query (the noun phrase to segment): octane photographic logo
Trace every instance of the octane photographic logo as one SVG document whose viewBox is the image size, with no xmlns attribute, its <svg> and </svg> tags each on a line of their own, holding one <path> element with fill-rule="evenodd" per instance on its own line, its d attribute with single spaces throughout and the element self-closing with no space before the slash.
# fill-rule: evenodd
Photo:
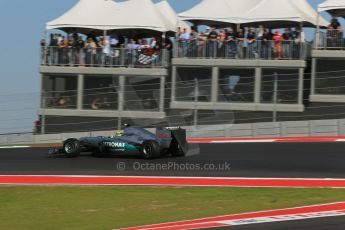
<svg viewBox="0 0 345 230">
<path fill-rule="evenodd" d="M 117 142 L 103 142 L 103 145 L 107 147 L 114 148 L 125 148 L 126 143 L 125 145 L 125 143 Z"/>
</svg>

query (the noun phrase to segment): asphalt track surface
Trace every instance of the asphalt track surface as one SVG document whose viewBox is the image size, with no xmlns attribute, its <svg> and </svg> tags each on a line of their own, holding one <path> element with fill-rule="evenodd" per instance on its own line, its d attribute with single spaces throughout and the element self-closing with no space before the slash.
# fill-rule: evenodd
<svg viewBox="0 0 345 230">
<path fill-rule="evenodd" d="M 269 223 L 256 224 L 250 225 L 235 226 L 222 228 L 213 228 L 213 230 L 225 230 L 229 229 L 230 230 L 344 230 L 345 222 L 345 216 L 339 217 L 321 218 L 313 219 L 301 220 L 281 222 Z"/>
<path fill-rule="evenodd" d="M 96 158 L 87 153 L 77 158 L 70 159 L 63 156 L 49 156 L 46 148 L 20 149 L 0 149 L 0 175 L 105 175 L 112 176 L 116 175 L 133 176 L 162 176 L 241 177 L 287 178 L 345 178 L 345 143 L 247 143 L 245 144 L 199 144 L 200 154 L 184 158 L 175 158 L 169 157 L 152 160 L 145 160 L 135 156 L 123 156 Z"/>
</svg>

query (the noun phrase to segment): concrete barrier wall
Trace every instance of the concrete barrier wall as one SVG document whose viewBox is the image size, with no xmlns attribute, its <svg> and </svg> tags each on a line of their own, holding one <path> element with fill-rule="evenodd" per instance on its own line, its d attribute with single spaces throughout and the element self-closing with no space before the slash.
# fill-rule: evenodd
<svg viewBox="0 0 345 230">
<path fill-rule="evenodd" d="M 193 127 L 184 127 L 187 131 L 187 137 L 264 137 L 313 136 L 345 136 L 345 119 L 341 119 L 339 120 L 324 120 L 302 121 L 296 121 L 269 123 L 240 124 L 226 125 L 198 126 L 197 128 Z M 53 143 L 59 143 L 69 138 L 79 138 L 85 136 L 112 136 L 116 133 L 113 131 L 99 131 L 95 132 L 67 133 L 58 134 L 36 135 L 25 134 L 21 135 L 16 135 L 0 136 L 0 145 L 38 144 Z M 149 131 L 155 132 L 155 129 L 149 129 Z"/>
</svg>

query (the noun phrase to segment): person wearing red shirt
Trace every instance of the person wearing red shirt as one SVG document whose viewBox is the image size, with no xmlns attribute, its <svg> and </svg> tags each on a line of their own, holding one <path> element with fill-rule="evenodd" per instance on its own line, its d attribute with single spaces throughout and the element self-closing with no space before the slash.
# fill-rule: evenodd
<svg viewBox="0 0 345 230">
<path fill-rule="evenodd" d="M 272 39 L 273 39 L 274 51 L 274 58 L 277 59 L 281 59 L 282 57 L 282 46 L 283 36 L 281 35 L 279 30 L 277 28 L 274 33 Z"/>
</svg>

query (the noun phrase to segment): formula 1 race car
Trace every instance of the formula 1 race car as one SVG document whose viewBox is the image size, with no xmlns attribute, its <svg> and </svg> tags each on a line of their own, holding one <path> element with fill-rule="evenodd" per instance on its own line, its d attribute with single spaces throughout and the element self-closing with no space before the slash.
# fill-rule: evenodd
<svg viewBox="0 0 345 230">
<path fill-rule="evenodd" d="M 174 128 L 157 128 L 156 134 L 152 133 L 145 129 L 134 127 L 126 127 L 122 132 L 117 132 L 115 136 L 111 137 L 106 137 L 102 136 L 96 137 L 83 137 L 79 139 L 70 138 L 63 142 L 63 148 L 59 149 L 54 149 L 49 151 L 50 154 L 63 154 L 67 157 L 71 158 L 78 157 L 83 152 L 92 152 L 94 156 L 124 154 L 138 154 L 147 159 L 151 159 L 165 155 L 180 156 L 186 156 L 188 149 L 188 145 L 186 139 L 186 131 L 178 127 Z"/>
</svg>

